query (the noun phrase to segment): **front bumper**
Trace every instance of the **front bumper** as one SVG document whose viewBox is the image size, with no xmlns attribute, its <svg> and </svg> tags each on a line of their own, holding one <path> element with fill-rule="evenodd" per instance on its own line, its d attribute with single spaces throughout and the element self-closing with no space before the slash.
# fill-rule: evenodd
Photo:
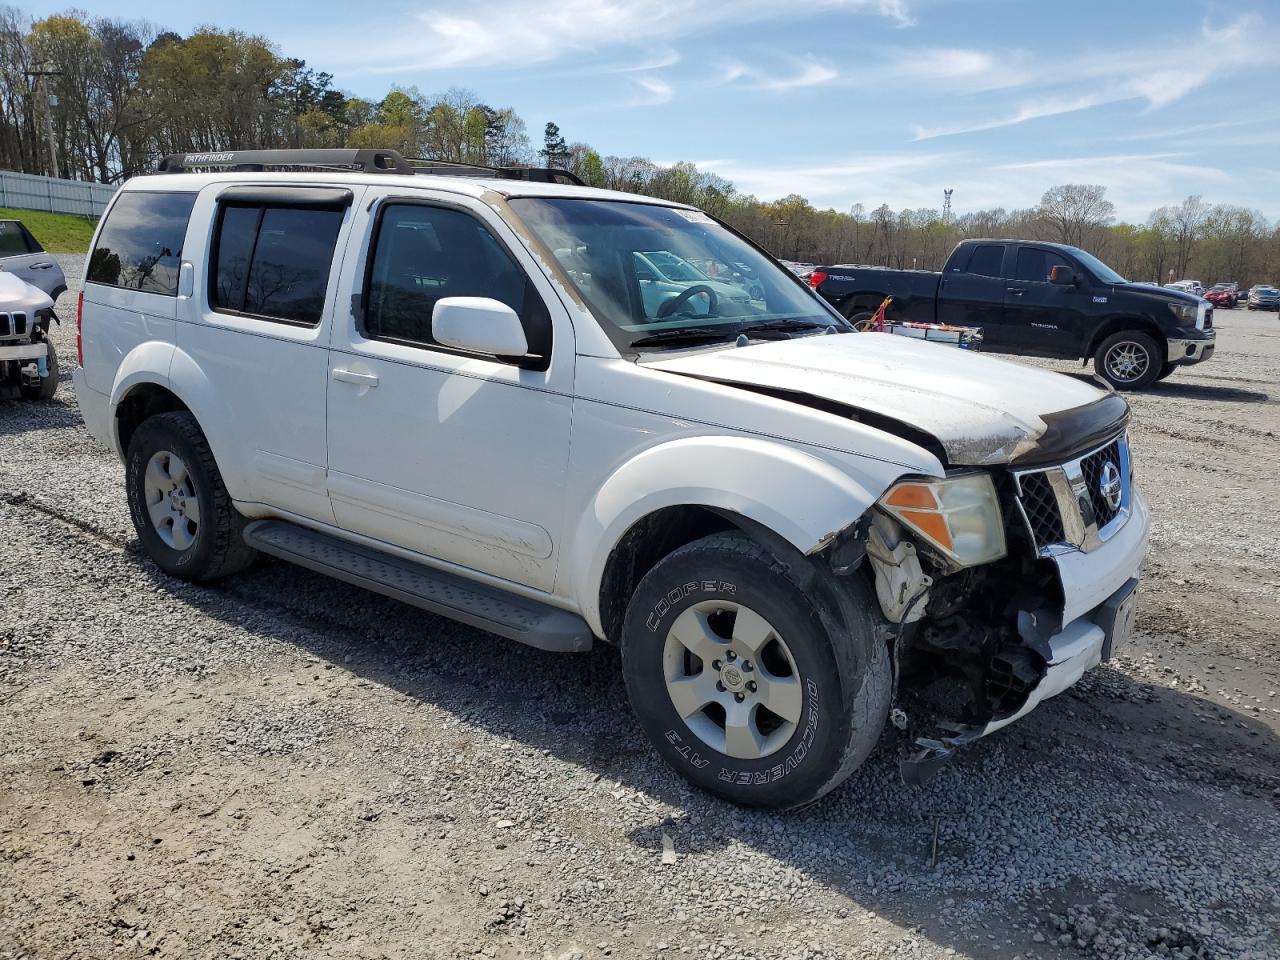
<svg viewBox="0 0 1280 960">
<path fill-rule="evenodd" d="M 48 352 L 47 345 L 41 342 L 10 345 L 0 344 L 0 361 L 8 361 L 37 360 L 47 356 Z"/>
<path fill-rule="evenodd" d="M 1193 365 L 1210 359 L 1214 354 L 1216 338 L 1213 331 L 1209 331 L 1209 337 L 1192 339 L 1172 338 L 1168 340 L 1168 362 L 1183 365 Z"/>
</svg>

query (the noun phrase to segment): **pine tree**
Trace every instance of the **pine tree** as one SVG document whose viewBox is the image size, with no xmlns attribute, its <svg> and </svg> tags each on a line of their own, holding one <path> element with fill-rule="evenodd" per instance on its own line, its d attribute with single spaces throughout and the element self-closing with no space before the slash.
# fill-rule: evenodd
<svg viewBox="0 0 1280 960">
<path fill-rule="evenodd" d="M 565 169 L 569 154 L 566 142 L 560 131 L 558 125 L 553 122 L 547 122 L 544 133 L 544 148 L 539 152 L 548 167 Z"/>
</svg>

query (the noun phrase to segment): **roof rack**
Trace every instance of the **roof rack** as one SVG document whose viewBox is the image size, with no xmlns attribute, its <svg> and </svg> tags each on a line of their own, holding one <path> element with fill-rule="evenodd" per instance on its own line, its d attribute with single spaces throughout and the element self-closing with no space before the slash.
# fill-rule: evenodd
<svg viewBox="0 0 1280 960">
<path fill-rule="evenodd" d="M 567 170 L 518 166 L 499 167 L 425 158 L 405 158 L 398 151 L 386 149 L 275 149 L 269 150 L 245 150 L 174 154 L 163 157 L 157 169 L 157 173 L 214 172 L 236 171 L 241 172 L 364 172 L 397 175 L 423 175 L 489 177 L 537 182 L 584 185 L 578 177 Z"/>
</svg>

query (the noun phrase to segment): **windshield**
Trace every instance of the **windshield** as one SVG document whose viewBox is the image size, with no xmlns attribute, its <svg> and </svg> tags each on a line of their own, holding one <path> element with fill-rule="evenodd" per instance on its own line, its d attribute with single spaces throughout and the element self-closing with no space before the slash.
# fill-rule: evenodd
<svg viewBox="0 0 1280 960">
<path fill-rule="evenodd" d="M 1069 247 L 1070 252 L 1103 283 L 1112 284 L 1119 284 L 1128 283 L 1128 281 L 1099 259 L 1079 248 Z"/>
<path fill-rule="evenodd" d="M 702 212 L 648 204 L 578 199 L 512 198 L 510 206 L 549 249 L 612 338 L 624 349 L 699 335 L 708 340 L 729 340 L 756 327 L 773 326 L 773 332 L 848 327 L 847 323 L 773 261 Z"/>
</svg>

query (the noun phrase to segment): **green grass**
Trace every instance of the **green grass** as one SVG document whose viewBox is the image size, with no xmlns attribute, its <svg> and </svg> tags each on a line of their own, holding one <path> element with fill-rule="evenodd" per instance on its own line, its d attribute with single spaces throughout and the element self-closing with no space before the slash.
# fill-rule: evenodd
<svg viewBox="0 0 1280 960">
<path fill-rule="evenodd" d="M 0 207 L 0 219 L 20 219 L 46 250 L 53 253 L 85 253 L 89 245 L 97 222 L 97 218 Z"/>
</svg>

